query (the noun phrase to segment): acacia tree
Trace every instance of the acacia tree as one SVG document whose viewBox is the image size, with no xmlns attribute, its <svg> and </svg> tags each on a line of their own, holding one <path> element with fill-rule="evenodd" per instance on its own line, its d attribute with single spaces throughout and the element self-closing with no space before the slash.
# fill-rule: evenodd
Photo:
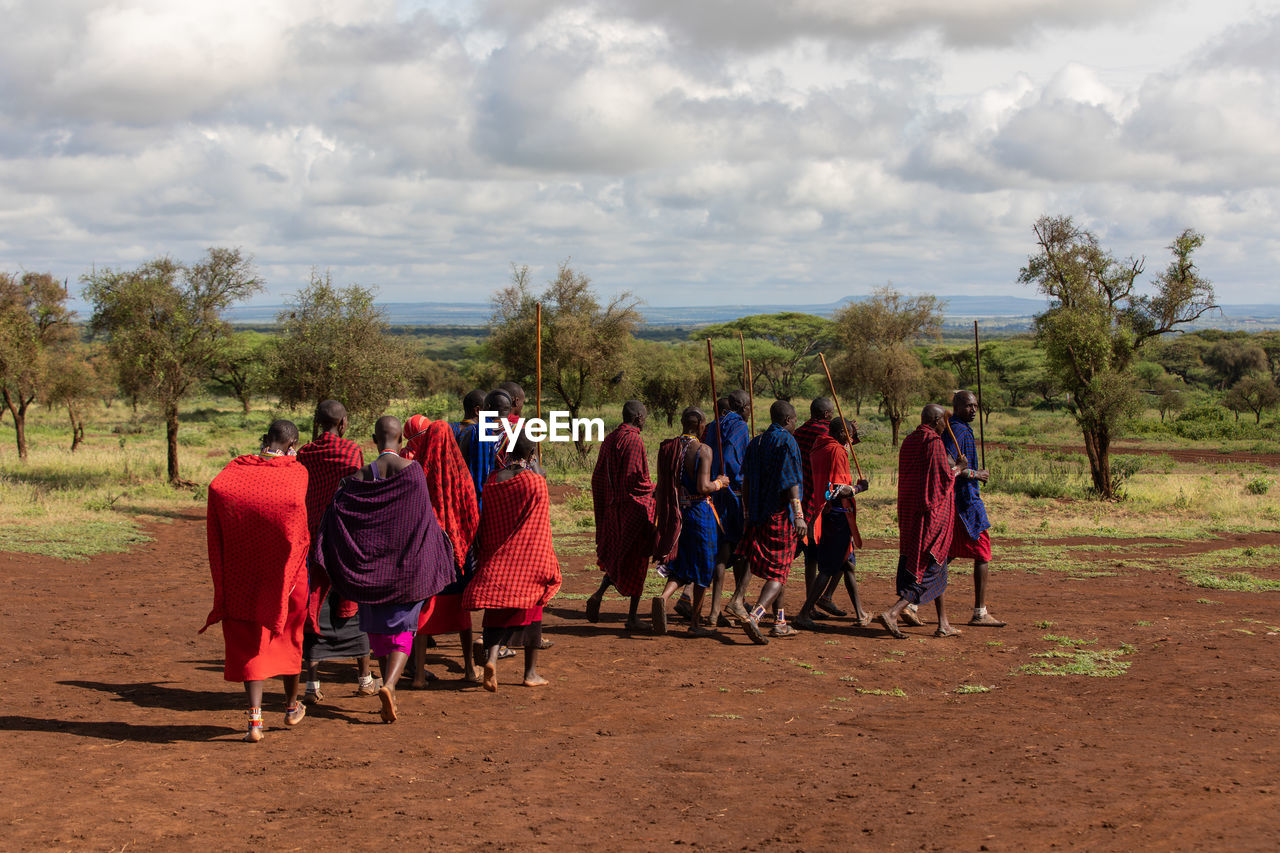
<svg viewBox="0 0 1280 853">
<path fill-rule="evenodd" d="M 1144 268 L 1144 259 L 1118 259 L 1101 247 L 1095 234 L 1075 225 L 1070 216 L 1043 216 L 1032 226 L 1039 249 L 1019 272 L 1019 281 L 1035 286 L 1052 301 L 1049 309 L 1035 318 L 1037 337 L 1046 352 L 1048 369 L 1070 395 L 1070 409 L 1082 432 L 1095 492 L 1107 500 L 1116 496 L 1109 456 L 1110 443 L 1123 418 L 1134 410 L 1136 394 L 1133 372 L 1134 359 L 1144 344 L 1198 318 L 1215 307 L 1211 282 L 1201 276 L 1191 256 L 1203 244 L 1203 236 L 1187 228 L 1169 245 L 1174 260 L 1154 280 L 1155 295 L 1139 295 L 1135 285 Z"/>
<path fill-rule="evenodd" d="M 270 371 L 268 367 L 270 340 L 258 332 L 242 331 L 230 335 L 213 364 L 211 375 L 213 381 L 232 394 L 241 404 L 243 413 L 247 415 L 250 410 L 252 399 L 266 388 L 270 380 Z"/>
<path fill-rule="evenodd" d="M 815 373 L 816 354 L 831 344 L 835 338 L 833 322 L 819 316 L 796 312 L 751 315 L 729 322 L 709 326 L 692 334 L 693 338 L 735 338 L 741 332 L 747 353 L 752 362 L 753 380 L 766 380 L 775 398 L 789 400 L 798 395 L 805 381 Z M 736 361 L 736 372 L 741 373 L 740 356 Z"/>
<path fill-rule="evenodd" d="M 85 298 L 94 306 L 90 327 L 93 333 L 104 338 L 123 387 L 134 391 L 137 397 L 154 403 L 160 410 L 166 426 L 167 474 L 170 484 L 181 485 L 178 457 L 179 406 L 189 393 L 210 375 L 214 362 L 220 355 L 231 329 L 222 316 L 226 309 L 261 289 L 261 280 L 256 276 L 251 259 L 236 249 L 210 248 L 202 261 L 188 266 L 162 256 L 133 270 L 119 271 L 106 268 L 83 277 Z"/>
<path fill-rule="evenodd" d="M 57 281 L 49 274 L 24 273 L 20 277 L 0 272 L 0 392 L 6 409 L 12 415 L 19 458 L 25 461 L 28 457 L 25 423 L 29 407 L 38 397 L 50 374 L 47 368 L 54 351 L 69 344 L 74 337 L 71 321 L 73 314 L 66 306 L 67 293 L 64 284 Z"/>
<path fill-rule="evenodd" d="M 367 419 L 381 414 L 390 400 L 405 390 L 405 369 L 413 356 L 402 342 L 387 334 L 388 325 L 383 311 L 374 305 L 374 290 L 357 285 L 335 288 L 329 272 L 312 271 L 309 285 L 285 302 L 288 307 L 277 316 L 281 329 L 272 365 L 273 387 L 284 405 L 317 404 L 326 399 L 340 399 L 351 412 Z"/>
<path fill-rule="evenodd" d="M 509 376 L 528 385 L 536 375 L 535 305 L 542 301 L 542 370 L 545 389 L 564 406 L 575 419 L 585 404 L 602 398 L 606 391 L 624 379 L 624 369 L 634 330 L 641 318 L 636 306 L 640 303 L 628 292 L 619 293 L 603 308 L 592 291 L 589 277 L 570 268 L 568 259 L 558 266 L 557 272 L 539 298 L 531 292 L 528 266 L 512 267 L 511 284 L 495 294 L 487 348 L 495 360 L 509 372 Z M 576 442 L 580 454 L 586 454 L 585 438 Z"/>
<path fill-rule="evenodd" d="M 706 396 L 709 386 L 709 378 L 703 350 L 695 344 L 666 345 L 648 341 L 635 341 L 631 369 L 636 378 L 633 384 L 638 397 L 656 412 L 664 414 L 668 427 L 673 425 L 675 417 L 684 407 L 698 403 Z"/>
<path fill-rule="evenodd" d="M 85 427 L 85 414 L 89 405 L 103 395 L 105 383 L 92 358 L 90 351 L 84 344 L 59 349 L 51 355 L 48 365 L 47 380 L 41 385 L 40 402 L 47 407 L 60 406 L 65 407 L 72 431 L 71 452 L 75 452 L 84 439 Z"/>
<path fill-rule="evenodd" d="M 848 304 L 837 312 L 834 321 L 838 338 L 845 352 L 836 366 L 842 381 L 855 387 L 868 387 L 879 398 L 881 409 L 890 420 L 893 446 L 897 446 L 901 424 L 923 376 L 923 365 L 908 343 L 925 336 L 936 336 L 940 331 L 942 321 L 941 302 L 933 295 L 906 297 L 890 285 L 875 290 L 869 299 Z"/>
<path fill-rule="evenodd" d="M 1243 411 L 1255 413 L 1255 423 L 1259 423 L 1263 412 L 1275 408 L 1280 401 L 1280 389 L 1268 379 L 1260 376 L 1250 375 L 1242 378 L 1229 389 L 1223 400 L 1223 404 L 1238 415 Z"/>
</svg>

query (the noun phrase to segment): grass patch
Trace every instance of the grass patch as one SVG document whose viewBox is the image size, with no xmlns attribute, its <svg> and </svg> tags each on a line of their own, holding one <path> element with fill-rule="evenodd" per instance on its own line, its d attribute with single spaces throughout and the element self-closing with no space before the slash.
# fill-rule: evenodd
<svg viewBox="0 0 1280 853">
<path fill-rule="evenodd" d="M 1192 569 L 1182 573 L 1183 579 L 1198 587 L 1207 589 L 1246 592 L 1280 591 L 1280 580 L 1260 578 L 1250 573 L 1241 571 L 1221 574 L 1202 569 Z"/>
<path fill-rule="evenodd" d="M 1134 623 L 1136 627 L 1146 627 L 1150 626 L 1154 623 L 1149 620 L 1139 620 Z"/>
<path fill-rule="evenodd" d="M 1074 640 L 1064 637 L 1054 637 L 1060 648 L 1030 655 L 1039 660 L 1023 665 L 1018 671 L 1024 674 L 1050 676 L 1116 677 L 1125 673 L 1132 662 L 1120 659 L 1134 654 L 1137 648 L 1129 644 L 1123 644 L 1117 649 L 1086 649 L 1079 646 L 1094 644 L 1096 640 L 1090 641 Z"/>
<path fill-rule="evenodd" d="M 742 719 L 741 715 L 729 713 L 723 714 L 709 714 L 709 718 L 735 720 Z"/>
<path fill-rule="evenodd" d="M 980 685 L 965 684 L 957 687 L 954 691 L 956 694 L 963 695 L 980 694 L 990 692 L 991 688 L 986 686 Z"/>
<path fill-rule="evenodd" d="M 1046 620 L 1042 620 L 1034 623 L 1034 627 L 1041 629 L 1051 629 L 1055 624 L 1051 621 Z"/>
<path fill-rule="evenodd" d="M 864 695 L 891 696 L 903 698 L 907 696 L 906 692 L 900 688 L 895 687 L 887 690 L 876 688 L 867 689 L 861 688 L 856 688 L 858 693 Z"/>
<path fill-rule="evenodd" d="M 1206 605 L 1217 605 L 1221 603 L 1221 602 L 1205 598 L 1200 598 L 1196 600 L 1196 603 Z"/>
<path fill-rule="evenodd" d="M 86 520 L 61 523 L 55 522 L 42 524 L 37 532 L 27 528 L 6 526 L 0 528 L 0 551 L 34 554 L 68 560 L 83 560 L 96 554 L 125 552 L 134 545 L 150 541 L 150 537 L 140 532 L 135 525 L 123 520 Z"/>
</svg>

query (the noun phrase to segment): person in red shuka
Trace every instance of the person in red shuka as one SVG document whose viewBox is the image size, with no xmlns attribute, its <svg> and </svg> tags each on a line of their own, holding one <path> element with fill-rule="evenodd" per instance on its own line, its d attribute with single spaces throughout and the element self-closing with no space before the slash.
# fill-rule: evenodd
<svg viewBox="0 0 1280 853">
<path fill-rule="evenodd" d="M 500 647 L 522 640 L 524 646 L 525 666 L 523 685 L 533 687 L 549 683 L 536 672 L 538 652 L 542 646 L 541 629 L 543 609 L 561 586 L 561 572 L 553 547 L 549 515 L 550 500 L 545 479 L 533 471 L 530 462 L 536 446 L 522 430 L 504 467 L 491 474 L 484 489 L 485 498 L 474 543 L 478 570 L 464 592 L 463 606 L 469 610 L 483 610 L 483 643 L 486 656 L 482 684 L 490 693 L 497 690 L 496 666 Z"/>
<path fill-rule="evenodd" d="M 898 628 L 897 619 L 909 605 L 935 601 L 938 619 L 937 637 L 952 637 L 962 633 L 950 625 L 945 611 L 944 594 L 948 581 L 947 569 L 954 523 L 954 486 L 956 473 L 967 467 L 968 461 L 962 454 L 954 468 L 946 455 L 941 435 L 947 427 L 948 416 L 944 407 L 929 403 L 923 408 L 920 426 L 903 440 L 899 454 L 898 507 L 899 537 L 899 559 L 896 584 L 899 598 L 892 608 L 877 619 L 894 638 L 905 639 L 906 635 Z"/>
<path fill-rule="evenodd" d="M 306 716 L 305 706 L 298 699 L 304 623 L 307 617 L 308 591 L 307 556 L 309 537 L 306 505 L 308 473 L 292 453 L 298 439 L 298 428 L 288 420 L 275 420 L 263 438 L 260 453 L 234 458 L 212 481 L 208 490 L 207 533 L 210 569 L 214 587 L 214 604 L 200 633 L 221 621 L 225 646 L 224 679 L 242 682 L 249 702 L 248 743 L 263 739 L 262 702 L 264 680 L 276 676 L 282 677 L 286 702 L 284 725 L 295 726 Z"/>
</svg>

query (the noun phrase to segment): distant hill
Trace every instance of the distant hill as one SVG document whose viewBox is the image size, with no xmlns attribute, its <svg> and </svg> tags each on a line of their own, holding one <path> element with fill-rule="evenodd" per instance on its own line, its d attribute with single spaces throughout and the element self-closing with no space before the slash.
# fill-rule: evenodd
<svg viewBox="0 0 1280 853">
<path fill-rule="evenodd" d="M 1029 329 L 1033 317 L 1047 307 L 1045 300 L 1023 297 L 976 295 L 945 296 L 945 321 L 947 326 L 966 326 L 977 320 L 991 331 L 1017 332 Z M 673 306 L 642 305 L 639 309 L 648 325 L 692 328 L 729 321 L 752 314 L 794 311 L 829 317 L 854 298 L 848 298 L 837 302 L 802 305 L 788 304 Z M 493 309 L 486 303 L 388 302 L 380 304 L 393 325 L 416 326 L 485 326 L 490 318 Z M 1193 328 L 1256 329 L 1280 328 L 1280 305 L 1269 304 L 1223 305 L 1221 313 L 1203 318 Z M 279 305 L 233 307 L 228 313 L 231 322 L 241 325 L 271 325 L 285 306 Z"/>
</svg>

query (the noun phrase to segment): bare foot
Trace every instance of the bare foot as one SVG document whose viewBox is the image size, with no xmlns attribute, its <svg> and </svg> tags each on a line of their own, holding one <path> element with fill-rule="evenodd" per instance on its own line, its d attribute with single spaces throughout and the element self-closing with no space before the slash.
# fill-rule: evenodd
<svg viewBox="0 0 1280 853">
<path fill-rule="evenodd" d="M 469 670 L 464 673 L 464 680 L 471 683 L 480 683 L 482 679 L 481 669 L 473 665 Z"/>
<path fill-rule="evenodd" d="M 523 685 L 527 687 L 537 687 L 549 684 L 548 680 L 535 673 L 531 675 L 526 675 L 523 681 Z"/>
<path fill-rule="evenodd" d="M 934 633 L 934 638 L 946 638 L 959 636 L 963 633 L 961 631 L 947 624 L 939 627 Z"/>
<path fill-rule="evenodd" d="M 381 703 L 380 715 L 383 723 L 394 723 L 398 717 L 394 693 L 390 688 L 383 686 L 378 692 L 378 697 Z"/>
<path fill-rule="evenodd" d="M 490 692 L 496 692 L 497 688 L 496 665 L 491 663 L 486 663 L 483 668 L 483 677 L 482 682 L 484 689 Z"/>
<path fill-rule="evenodd" d="M 866 613 L 858 613 L 856 622 L 857 626 L 863 628 L 870 627 L 873 623 L 873 617 Z"/>
<path fill-rule="evenodd" d="M 260 742 L 263 738 L 263 735 L 261 727 L 251 727 L 243 738 L 243 742 L 254 743 Z"/>
<path fill-rule="evenodd" d="M 885 629 L 896 639 L 907 639 L 907 636 L 899 629 L 895 619 L 894 621 L 888 612 L 883 612 L 877 619 Z"/>
</svg>

